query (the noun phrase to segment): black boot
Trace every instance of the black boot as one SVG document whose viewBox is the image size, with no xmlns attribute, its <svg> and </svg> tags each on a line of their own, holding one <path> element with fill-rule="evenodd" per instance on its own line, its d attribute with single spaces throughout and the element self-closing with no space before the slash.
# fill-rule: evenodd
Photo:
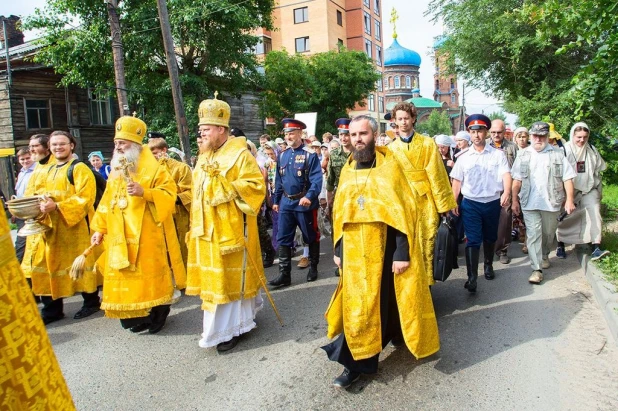
<svg viewBox="0 0 618 411">
<path fill-rule="evenodd" d="M 274 249 L 271 248 L 271 251 L 262 253 L 263 262 L 263 266 L 264 268 L 268 268 L 274 265 L 275 253 Z"/>
<path fill-rule="evenodd" d="M 470 293 L 476 292 L 477 285 L 478 271 L 478 265 L 480 250 L 477 248 L 470 247 L 466 247 L 465 251 L 468 279 L 464 286 Z"/>
<path fill-rule="evenodd" d="M 495 243 L 483 242 L 484 256 L 484 275 L 487 280 L 493 280 L 495 277 L 495 273 L 493 269 L 494 247 Z"/>
<path fill-rule="evenodd" d="M 270 285 L 275 287 L 288 286 L 291 284 L 291 248 L 286 246 L 279 246 L 279 276 L 275 279 L 269 282 Z"/>
<path fill-rule="evenodd" d="M 307 282 L 311 282 L 317 280 L 318 276 L 318 271 L 317 267 L 319 262 L 320 250 L 319 240 L 309 244 L 309 251 L 310 267 L 309 271 L 307 275 Z"/>
</svg>

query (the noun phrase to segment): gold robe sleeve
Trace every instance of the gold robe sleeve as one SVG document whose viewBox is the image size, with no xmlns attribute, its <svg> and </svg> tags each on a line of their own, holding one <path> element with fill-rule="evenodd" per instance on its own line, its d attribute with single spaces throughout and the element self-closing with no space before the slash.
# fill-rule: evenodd
<svg viewBox="0 0 618 411">
<path fill-rule="evenodd" d="M 58 209 L 62 217 L 68 226 L 71 227 L 84 220 L 85 218 L 93 208 L 96 195 L 96 180 L 91 170 L 83 163 L 79 163 L 74 166 L 73 174 L 75 193 L 69 197 L 58 202 Z"/>
<path fill-rule="evenodd" d="M 445 168 L 440 154 L 437 145 L 434 143 L 430 145 L 430 149 L 427 155 L 427 162 L 425 168 L 428 178 L 436 208 L 438 213 L 444 213 L 456 207 L 456 201 L 453 195 L 448 175 Z"/>
</svg>

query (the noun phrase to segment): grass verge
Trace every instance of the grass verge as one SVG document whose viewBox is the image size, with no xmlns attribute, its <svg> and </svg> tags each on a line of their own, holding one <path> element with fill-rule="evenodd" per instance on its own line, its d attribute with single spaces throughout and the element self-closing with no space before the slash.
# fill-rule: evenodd
<svg viewBox="0 0 618 411">
<path fill-rule="evenodd" d="M 610 185 L 603 188 L 602 210 L 604 223 L 604 230 L 602 240 L 604 248 L 612 253 L 597 262 L 598 267 L 603 271 L 608 281 L 618 287 L 618 185 Z"/>
</svg>

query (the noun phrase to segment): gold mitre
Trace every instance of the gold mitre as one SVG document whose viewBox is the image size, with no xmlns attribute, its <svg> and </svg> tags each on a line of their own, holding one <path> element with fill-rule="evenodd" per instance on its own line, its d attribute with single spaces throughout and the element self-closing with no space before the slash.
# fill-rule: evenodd
<svg viewBox="0 0 618 411">
<path fill-rule="evenodd" d="M 229 128 L 229 122 L 231 110 L 230 106 L 226 102 L 217 99 L 218 92 L 215 92 L 214 99 L 210 99 L 202 101 L 199 106 L 198 113 L 199 121 L 198 125 L 210 125 L 223 126 Z"/>
<path fill-rule="evenodd" d="M 138 118 L 133 116 L 121 116 L 116 122 L 114 140 L 118 139 L 131 141 L 140 144 L 142 143 L 143 139 L 147 132 L 147 126 L 145 122 Z"/>
</svg>

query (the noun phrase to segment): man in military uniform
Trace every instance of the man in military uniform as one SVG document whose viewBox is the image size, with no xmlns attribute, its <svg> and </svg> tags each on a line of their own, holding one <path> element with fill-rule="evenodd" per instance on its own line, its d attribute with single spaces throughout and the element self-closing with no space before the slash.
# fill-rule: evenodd
<svg viewBox="0 0 618 411">
<path fill-rule="evenodd" d="M 328 212 L 332 220 L 332 210 L 336 187 L 337 187 L 341 171 L 350 155 L 354 150 L 349 134 L 349 125 L 351 120 L 347 118 L 340 118 L 335 123 L 338 128 L 338 133 L 340 145 L 338 148 L 332 150 L 330 154 L 330 160 L 328 165 L 326 186 L 327 192 L 327 196 Z M 339 276 L 339 270 L 337 268 L 334 275 Z"/>
<path fill-rule="evenodd" d="M 303 122 L 288 118 L 282 120 L 285 139 L 289 148 L 280 155 L 277 162 L 277 172 L 275 178 L 275 192 L 273 198 L 273 210 L 279 214 L 277 242 L 279 246 L 279 276 L 268 284 L 277 287 L 291 285 L 291 255 L 296 227 L 300 228 L 304 243 L 309 245 L 310 270 L 307 275 L 307 281 L 316 281 L 318 274 L 317 267 L 319 260 L 319 237 L 317 213 L 319 204 L 318 197 L 322 187 L 322 171 L 317 154 L 312 152 L 301 142 L 303 130 L 307 127 Z"/>
</svg>

